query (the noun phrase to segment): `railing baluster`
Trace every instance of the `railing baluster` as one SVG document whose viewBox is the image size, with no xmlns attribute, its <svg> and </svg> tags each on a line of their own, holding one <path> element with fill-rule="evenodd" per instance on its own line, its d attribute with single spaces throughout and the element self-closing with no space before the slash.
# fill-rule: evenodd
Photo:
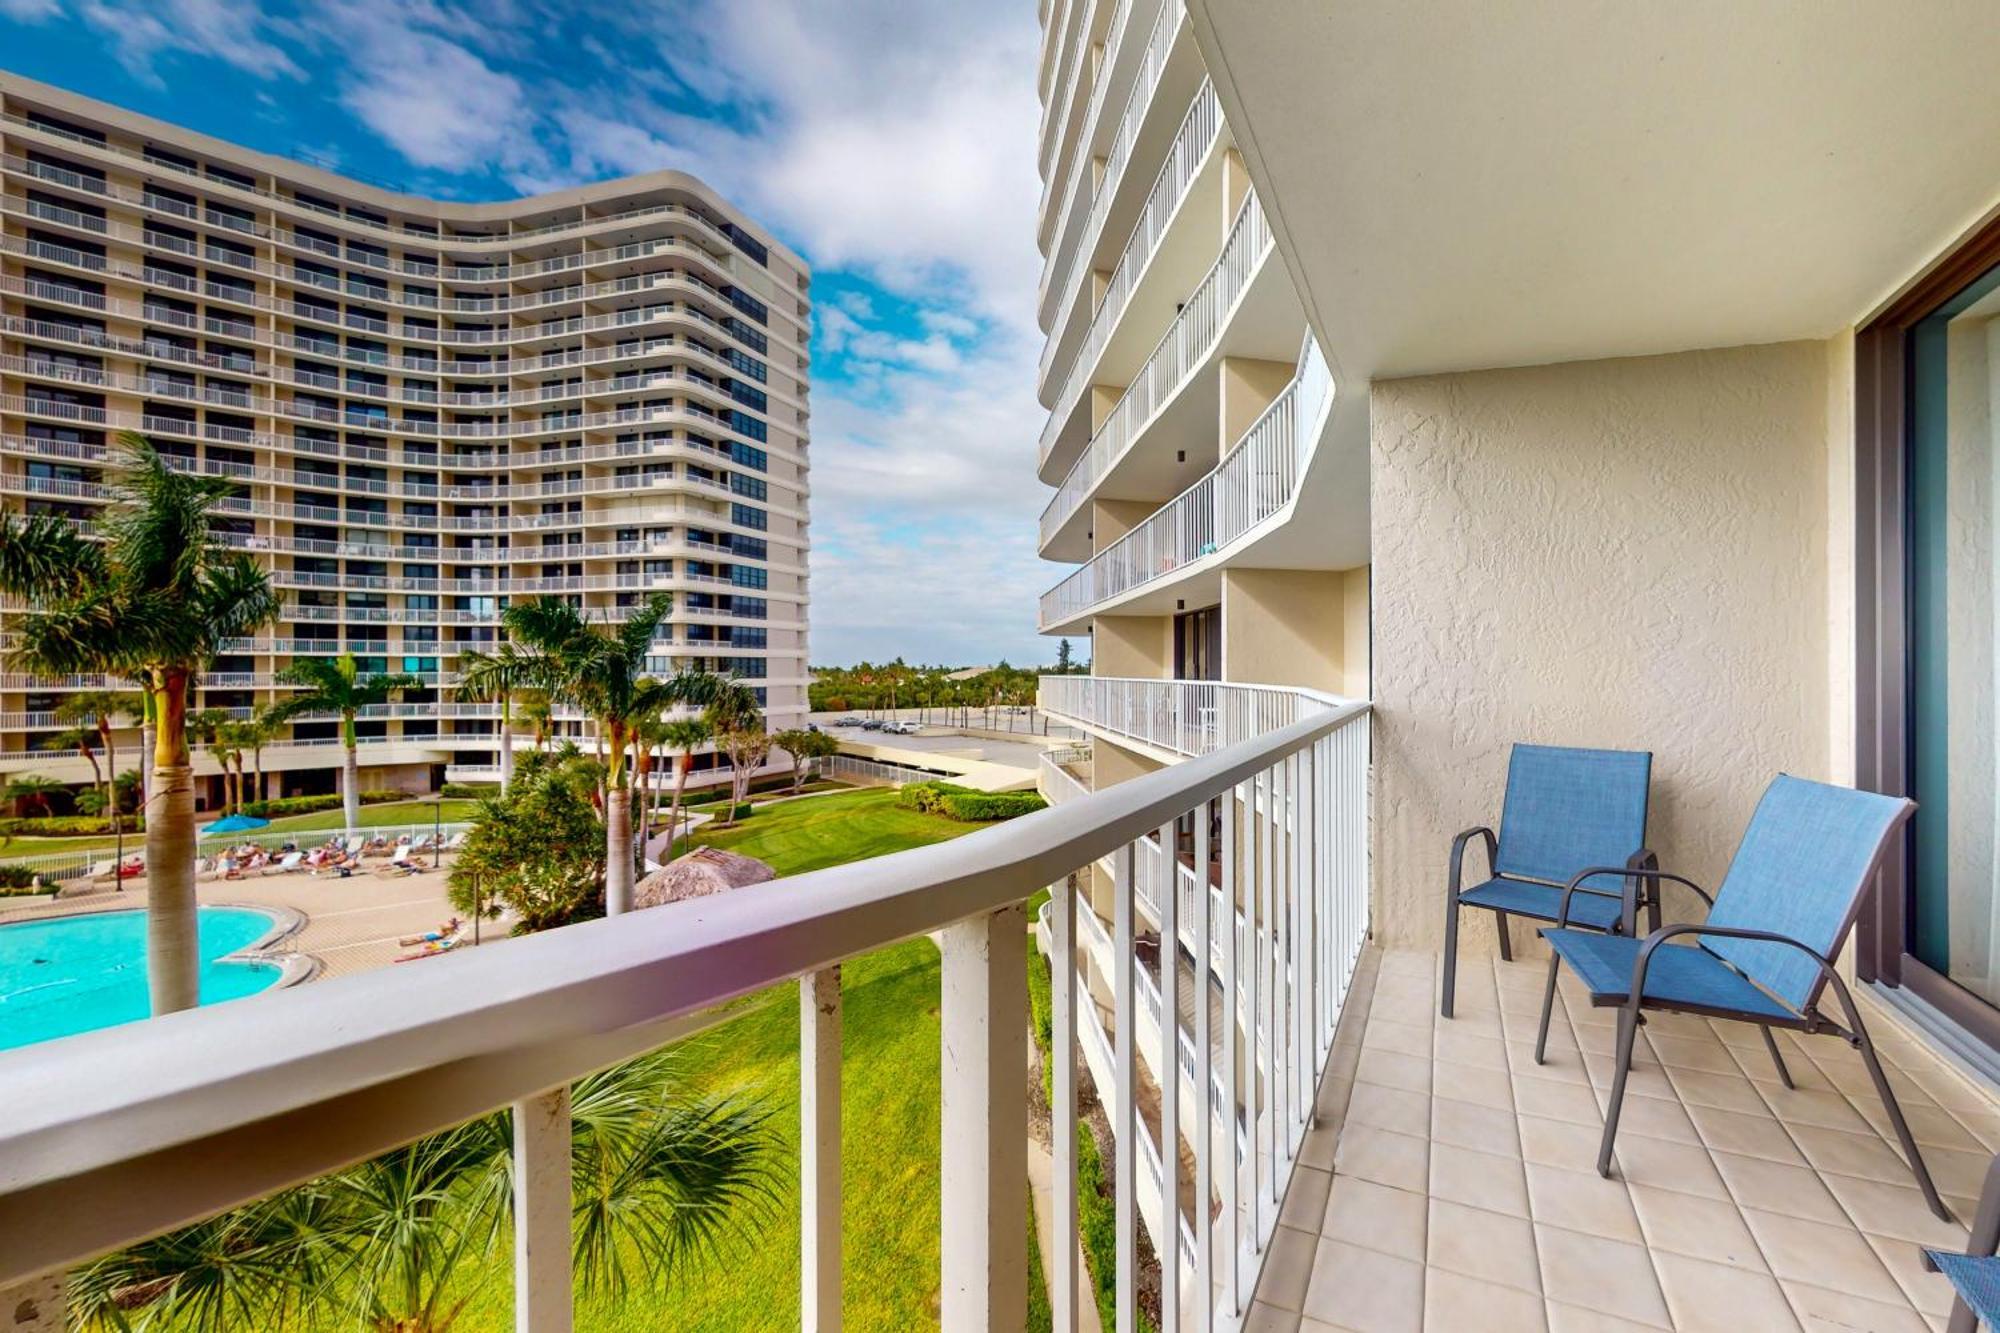
<svg viewBox="0 0 2000 1333">
<path fill-rule="evenodd" d="M 1159 1148 L 1162 1167 L 1160 1215 L 1161 1224 L 1156 1233 L 1161 1275 L 1161 1333 L 1178 1333 L 1180 1285 L 1179 1204 L 1179 1094 L 1180 1076 L 1178 1002 L 1179 946 L 1178 923 L 1179 882 L 1175 824 L 1170 822 L 1159 829 L 1158 885 L 1160 1026 L 1160 1121 Z"/>
<path fill-rule="evenodd" d="M 1227 1088 L 1225 1107 L 1229 1120 L 1224 1129 L 1228 1167 L 1223 1176 L 1223 1215 L 1226 1221 L 1228 1311 L 1233 1318 L 1243 1312 L 1242 1229 L 1241 1203 L 1244 1162 L 1238 1152 L 1238 1119 L 1243 1119 L 1245 1148 L 1255 1152 L 1249 1119 L 1249 1095 L 1242 1075 L 1246 1049 L 1254 1061 L 1254 1032 L 1244 1030 L 1249 1011 L 1239 1003 L 1246 992 L 1242 943 L 1249 921 L 1246 867 L 1238 862 L 1248 857 L 1251 840 L 1240 835 L 1239 825 L 1245 817 L 1240 784 L 1224 794 L 1221 825 L 1225 944 L 1223 973 L 1224 1045 L 1223 1055 Z"/>
<path fill-rule="evenodd" d="M 514 1284 L 514 1322 L 517 1333 L 568 1333 L 572 1326 L 572 1155 L 569 1087 L 565 1085 L 513 1105 Z"/>
<path fill-rule="evenodd" d="M 1078 1263 L 1076 1170 L 1076 1072 L 1077 1008 L 1076 929 L 1077 897 L 1074 876 L 1066 876 L 1052 888 L 1052 1088 L 1053 1187 L 1055 1206 L 1053 1222 L 1054 1253 L 1049 1260 L 1054 1282 L 1053 1333 L 1077 1333 L 1080 1278 Z"/>
<path fill-rule="evenodd" d="M 804 976 L 799 979 L 800 1039 L 801 1328 L 807 1333 L 838 1333 L 842 1323 L 841 1218 L 842 1214 L 841 1105 L 842 996 L 840 966 L 836 965 Z"/>
<path fill-rule="evenodd" d="M 1195 1333 L 1209 1333 L 1213 1323 L 1214 1304 L 1213 1154 L 1217 1120 L 1212 1102 L 1214 1077 L 1211 1020 L 1215 979 L 1212 946 L 1215 914 L 1209 879 L 1211 804 L 1205 800 L 1194 815 L 1195 910 L 1198 924 L 1195 933 L 1195 1019 L 1197 1120 L 1201 1128 L 1195 1136 L 1195 1212 L 1196 1247 L 1193 1291 L 1196 1302 Z M 1233 1135 L 1224 1141 L 1233 1154 Z M 1223 1131 L 1227 1134 L 1230 1122 L 1223 1121 Z"/>
<path fill-rule="evenodd" d="M 1134 970 L 1134 898 L 1138 866 L 1136 842 L 1119 849 L 1114 858 L 1114 989 L 1115 1051 L 1113 1129 L 1115 1139 L 1116 1333 L 1136 1333 L 1137 1211 L 1137 1134 L 1139 1130 L 1135 1093 L 1137 1045 L 1135 1035 L 1137 1004 Z"/>
<path fill-rule="evenodd" d="M 1018 904 L 948 926 L 941 933 L 941 1196 L 941 1326 L 948 1333 L 1020 1329 L 1026 1317 L 1027 1254 L 1026 1065 L 1026 927 L 1024 906 Z"/>
</svg>

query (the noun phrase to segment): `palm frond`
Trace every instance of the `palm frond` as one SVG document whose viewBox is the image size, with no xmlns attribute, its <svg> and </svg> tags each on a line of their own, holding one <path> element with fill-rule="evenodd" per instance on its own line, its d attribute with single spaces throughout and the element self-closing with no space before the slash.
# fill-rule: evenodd
<svg viewBox="0 0 2000 1333">
<path fill-rule="evenodd" d="M 57 515 L 17 516 L 0 514 L 0 591 L 27 598 L 58 599 L 71 597 L 101 579 L 102 553 L 98 545 L 82 535 L 71 522 Z"/>
</svg>

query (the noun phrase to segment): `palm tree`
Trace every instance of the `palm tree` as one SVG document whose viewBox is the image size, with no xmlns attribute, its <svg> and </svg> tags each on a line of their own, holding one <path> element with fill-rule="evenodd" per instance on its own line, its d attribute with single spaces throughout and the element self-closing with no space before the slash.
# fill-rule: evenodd
<svg viewBox="0 0 2000 1333">
<path fill-rule="evenodd" d="M 153 1012 L 164 1013 L 198 1004 L 199 959 L 196 934 L 194 789 L 185 722 L 193 682 L 226 640 L 248 636 L 277 618 L 281 603 L 255 561 L 212 540 L 210 511 L 236 487 L 231 479 L 173 471 L 142 436 L 119 436 L 120 461 L 107 480 L 108 504 L 97 519 L 95 540 L 58 515 L 0 516 L 0 590 L 34 606 L 17 622 L 18 644 L 7 656 L 8 669 L 40 675 L 111 673 L 138 681 L 156 725 L 152 777 L 147 794 L 148 974 Z"/>
<path fill-rule="evenodd" d="M 89 763 L 92 773 L 91 790 L 101 790 L 104 781 L 103 770 L 99 762 L 95 748 L 99 739 L 98 734 L 93 728 L 86 726 L 75 726 L 67 730 L 52 734 L 39 743 L 39 748 L 51 751 L 78 750 Z"/>
<path fill-rule="evenodd" d="M 527 687 L 517 691 L 517 710 L 520 720 L 529 726 L 533 734 L 534 746 L 537 750 L 546 750 L 553 723 L 553 704 L 547 690 L 537 687 Z"/>
<path fill-rule="evenodd" d="M 0 788 L 0 797 L 11 802 L 18 802 L 37 808 L 46 816 L 52 813 L 51 798 L 67 793 L 67 787 L 59 782 L 33 773 L 22 773 L 7 782 L 4 788 Z"/>
<path fill-rule="evenodd" d="M 276 739 L 283 720 L 273 716 L 274 706 L 268 706 L 241 724 L 244 742 L 254 756 L 255 800 L 262 801 L 268 799 L 262 760 L 262 748 Z"/>
<path fill-rule="evenodd" d="M 504 1112 L 424 1139 L 351 1168 L 97 1260 L 71 1275 L 70 1311 L 91 1330 L 170 1327 L 190 1333 L 351 1323 L 382 1333 L 443 1333 L 460 1314 L 473 1283 L 452 1281 L 478 1253 L 490 1250 L 510 1223 L 512 1136 Z M 672 1056 L 660 1053 L 586 1077 L 573 1086 L 572 1251 L 583 1291 L 618 1296 L 640 1287 L 656 1291 L 751 1234 L 777 1199 L 779 1139 L 761 1103 L 681 1092 L 673 1086 Z"/>
<path fill-rule="evenodd" d="M 491 655 L 473 649 L 461 655 L 458 697 L 465 702 L 498 702 L 500 709 L 500 784 L 503 795 L 510 784 L 513 767 L 513 704 L 515 695 L 528 681 L 527 665 L 510 643 L 504 643 Z"/>
<path fill-rule="evenodd" d="M 656 630 L 671 611 L 672 596 L 660 593 L 633 609 L 622 623 L 598 624 L 586 619 L 582 611 L 559 598 L 541 597 L 513 604 L 501 619 L 527 668 L 528 677 L 547 690 L 553 699 L 579 707 L 594 719 L 599 744 L 606 748 L 606 910 L 610 915 L 630 910 L 633 877 L 631 790 L 626 757 L 634 722 L 648 715 L 657 716 L 680 704 L 706 706 L 721 693 L 722 679 L 701 671 L 683 670 L 663 679 L 646 676 L 645 665 Z"/>
<path fill-rule="evenodd" d="M 301 657 L 276 675 L 279 681 L 304 687 L 301 693 L 268 709 L 264 716 L 273 723 L 287 722 L 305 713 L 328 712 L 339 715 L 344 749 L 342 783 L 343 806 L 347 836 L 353 837 L 359 825 L 358 744 L 356 717 L 360 709 L 388 702 L 392 694 L 422 685 L 419 677 L 405 673 L 361 673 L 351 651 L 337 658 Z"/>
<path fill-rule="evenodd" d="M 87 725 L 93 728 L 105 755 L 103 787 L 106 805 L 115 833 L 121 831 L 121 816 L 111 782 L 111 776 L 117 773 L 116 752 L 113 732 L 115 718 L 133 716 L 140 711 L 141 706 L 137 695 L 130 691 L 110 689 L 92 689 L 73 692 L 63 698 L 55 710 L 58 718 L 79 726 Z"/>
<path fill-rule="evenodd" d="M 653 817 L 657 812 L 658 794 L 651 779 L 657 753 L 666 743 L 667 729 L 673 725 L 663 714 L 645 714 L 635 719 L 633 726 L 634 768 L 639 791 L 639 808 L 635 813 L 635 821 L 639 832 L 638 845 L 635 849 L 635 860 L 641 868 L 644 863 L 644 847 L 651 834 Z"/>
<path fill-rule="evenodd" d="M 231 715 L 226 709 L 210 708 L 189 714 L 186 724 L 190 735 L 202 741 L 222 772 L 225 813 L 234 811 L 239 804 L 240 790 L 233 765 L 241 759 Z"/>
<path fill-rule="evenodd" d="M 679 816 L 686 782 L 691 769 L 694 751 L 713 739 L 713 729 L 704 717 L 691 717 L 669 721 L 662 729 L 661 744 L 679 757 L 675 765 L 670 810 L 668 856 L 670 860 L 673 852 L 672 839 L 677 836 Z"/>
</svg>

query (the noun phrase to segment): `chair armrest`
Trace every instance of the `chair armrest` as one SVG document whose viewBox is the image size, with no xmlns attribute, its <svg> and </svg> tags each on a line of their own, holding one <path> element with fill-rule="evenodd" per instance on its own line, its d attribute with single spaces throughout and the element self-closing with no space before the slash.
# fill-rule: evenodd
<svg viewBox="0 0 2000 1333">
<path fill-rule="evenodd" d="M 1460 833 L 1454 838 L 1451 851 L 1448 890 L 1449 898 L 1455 903 L 1462 888 L 1462 864 L 1467 845 L 1475 837 L 1481 838 L 1485 845 L 1488 868 L 1488 879 L 1492 876 L 1497 844 L 1496 836 L 1490 828 L 1482 826 L 1468 829 Z"/>
<path fill-rule="evenodd" d="M 1642 851 L 1635 854 L 1625 867 L 1593 867 L 1578 873 L 1565 888 L 1556 923 L 1558 929 L 1566 927 L 1572 895 L 1579 892 L 1600 896 L 1625 898 L 1628 914 L 1634 909 L 1630 894 L 1637 880 L 1646 880 L 1657 884 L 1662 881 L 1672 881 L 1686 886 L 1712 907 L 1713 897 L 1691 880 L 1646 863 L 1655 859 L 1651 852 Z M 1586 887 L 1583 881 L 1604 876 L 1621 876 L 1627 879 L 1626 889 L 1620 893 Z"/>
<path fill-rule="evenodd" d="M 1846 1000 L 1846 990 L 1830 960 L 1801 941 L 1775 932 L 1742 927 L 1715 926 L 1691 923 L 1678 923 L 1664 926 L 1648 935 L 1635 958 L 1631 994 L 1635 999 L 1642 994 L 1644 978 L 1655 950 L 1676 936 L 1689 935 L 1750 940 L 1783 945 L 1805 954 L 1815 962 L 1823 977 L 1833 981 L 1852 1015 L 1852 1003 Z"/>
</svg>

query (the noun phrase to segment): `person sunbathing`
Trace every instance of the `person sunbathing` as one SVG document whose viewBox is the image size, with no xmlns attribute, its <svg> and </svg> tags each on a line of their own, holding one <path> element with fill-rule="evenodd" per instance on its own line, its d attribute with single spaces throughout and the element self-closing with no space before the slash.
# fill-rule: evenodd
<svg viewBox="0 0 2000 1333">
<path fill-rule="evenodd" d="M 413 936 L 402 937 L 398 942 L 399 946 L 407 947 L 436 942 L 457 936 L 462 927 L 462 922 L 458 917 L 454 916 L 436 930 Z"/>
</svg>

